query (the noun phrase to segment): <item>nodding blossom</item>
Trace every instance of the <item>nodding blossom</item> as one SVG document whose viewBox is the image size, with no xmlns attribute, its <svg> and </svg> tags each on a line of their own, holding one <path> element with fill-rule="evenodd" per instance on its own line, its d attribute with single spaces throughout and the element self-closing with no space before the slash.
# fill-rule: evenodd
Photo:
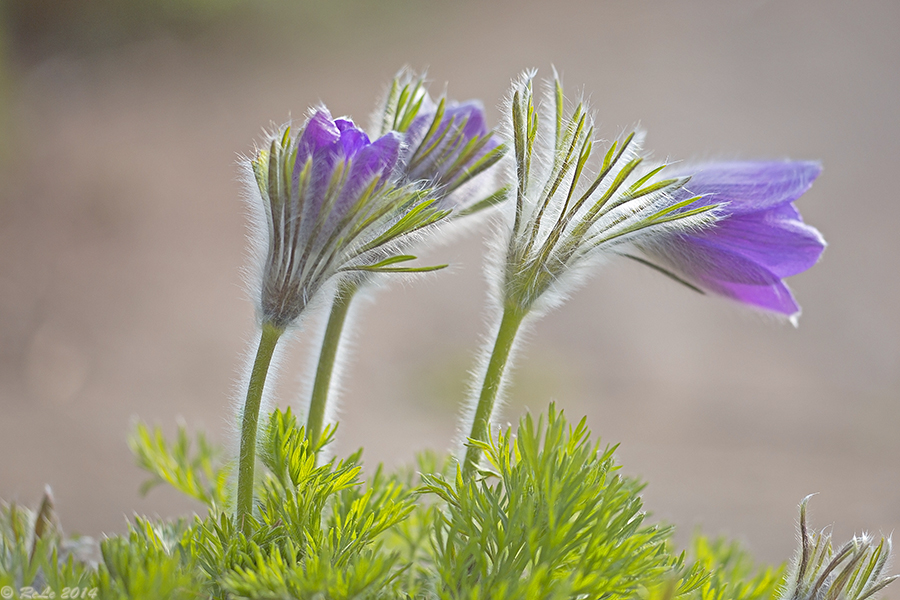
<svg viewBox="0 0 900 600">
<path fill-rule="evenodd" d="M 755 306 L 794 316 L 799 310 L 781 278 L 809 268 L 820 256 L 825 244 L 817 230 L 804 224 L 792 203 L 807 190 L 820 171 L 816 163 L 724 163 L 676 170 L 665 164 L 651 164 L 642 153 L 640 132 L 630 133 L 595 152 L 593 117 L 580 102 L 568 111 L 558 77 L 549 87 L 549 100 L 536 110 L 533 91 L 533 71 L 513 84 L 506 135 L 514 151 L 515 171 L 509 174 L 515 198 L 497 246 L 493 294 L 501 315 L 489 351 L 486 347 L 478 374 L 480 386 L 469 407 L 470 439 L 484 441 L 505 383 L 506 365 L 514 349 L 517 332 L 526 319 L 556 306 L 577 286 L 586 270 L 607 256 L 622 255 L 636 259 L 700 291 L 709 290 Z M 465 450 L 463 473 L 469 477 L 475 472 L 482 451 L 474 444 Z"/>
<path fill-rule="evenodd" d="M 583 176 L 591 166 L 591 120 L 581 104 L 565 117 L 558 81 L 554 100 L 556 126 L 542 156 L 537 122 L 538 116 L 531 103 L 531 79 L 526 77 L 514 92 L 512 132 L 516 149 L 518 188 L 515 221 L 507 249 L 504 298 L 524 307 L 558 301 L 578 278 L 571 274 L 600 253 L 625 255 L 660 270 L 696 290 L 724 296 L 750 306 L 789 317 L 794 324 L 801 310 L 783 280 L 815 265 L 826 245 L 819 231 L 805 223 L 792 203 L 808 190 L 821 171 L 819 163 L 790 161 L 712 163 L 697 165 L 647 165 L 640 155 L 639 134 L 631 134 L 609 146 L 593 180 Z M 553 165 L 542 170 L 541 163 Z"/>
<path fill-rule="evenodd" d="M 691 175 L 691 181 L 674 195 L 677 200 L 696 194 L 703 197 L 697 204 L 719 204 L 721 217 L 716 226 L 651 240 L 640 247 L 648 257 L 670 269 L 693 286 L 762 309 L 787 316 L 795 323 L 801 309 L 782 279 L 806 270 L 817 262 L 826 245 L 818 230 L 804 223 L 793 202 L 809 189 L 822 170 L 817 162 L 724 162 L 680 167 L 675 173 Z"/>
<path fill-rule="evenodd" d="M 395 253 L 400 244 L 416 232 L 445 217 L 449 212 L 433 207 L 434 199 L 417 186 L 399 180 L 396 170 L 402 147 L 402 136 L 392 131 L 373 141 L 350 120 L 345 118 L 333 119 L 325 108 L 312 110 L 307 121 L 293 138 L 291 127 L 285 126 L 271 136 L 247 163 L 253 174 L 250 195 L 251 206 L 257 209 L 257 232 L 261 269 L 258 311 L 261 321 L 282 330 L 293 324 L 319 290 L 333 277 L 360 271 L 400 271 L 405 269 L 389 266 L 415 258 Z"/>
<path fill-rule="evenodd" d="M 406 180 L 423 182 L 430 188 L 437 207 L 454 210 L 454 216 L 463 216 L 491 206 L 506 198 L 505 190 L 496 190 L 493 166 L 503 157 L 506 147 L 499 142 L 488 126 L 482 102 L 475 100 L 460 102 L 449 100 L 443 95 L 435 103 L 424 85 L 424 78 L 404 68 L 394 79 L 381 108 L 375 117 L 376 127 L 380 135 L 393 131 L 403 135 L 403 148 L 397 167 Z"/>
<path fill-rule="evenodd" d="M 709 227 L 720 218 L 718 204 L 700 202 L 701 198 L 684 192 L 689 177 L 662 174 L 665 166 L 649 166 L 641 155 L 641 133 L 635 132 L 615 141 L 602 152 L 596 152 L 592 116 L 580 102 L 569 113 L 565 109 L 562 90 L 558 79 L 551 87 L 551 97 L 540 112 L 534 107 L 531 72 L 514 85 L 511 100 L 511 120 L 509 131 L 516 162 L 514 211 L 503 248 L 502 280 L 499 292 L 504 307 L 525 314 L 536 308 L 548 308 L 561 301 L 579 280 L 579 274 L 603 255 L 622 253 L 636 244 Z"/>
<path fill-rule="evenodd" d="M 787 575 L 785 585 L 778 600 L 863 600 L 874 599 L 876 595 L 899 576 L 881 577 L 891 553 L 891 539 L 882 537 L 877 542 L 869 534 L 855 537 L 837 550 L 833 548 L 830 532 L 809 531 L 807 527 L 807 506 L 810 495 L 800 504 L 800 548 Z"/>
</svg>

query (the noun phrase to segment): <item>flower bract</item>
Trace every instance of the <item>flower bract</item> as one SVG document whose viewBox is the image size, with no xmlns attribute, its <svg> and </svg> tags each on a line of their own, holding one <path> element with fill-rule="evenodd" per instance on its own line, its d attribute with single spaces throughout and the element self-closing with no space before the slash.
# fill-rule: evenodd
<svg viewBox="0 0 900 600">
<path fill-rule="evenodd" d="M 807 526 L 807 512 L 808 496 L 800 504 L 800 548 L 788 574 L 779 600 L 865 600 L 876 597 L 879 592 L 900 576 L 882 576 L 891 554 L 891 539 L 882 537 L 877 541 L 869 535 L 856 536 L 838 549 L 833 548 L 831 534 L 826 530 L 818 532 L 809 530 Z"/>
</svg>

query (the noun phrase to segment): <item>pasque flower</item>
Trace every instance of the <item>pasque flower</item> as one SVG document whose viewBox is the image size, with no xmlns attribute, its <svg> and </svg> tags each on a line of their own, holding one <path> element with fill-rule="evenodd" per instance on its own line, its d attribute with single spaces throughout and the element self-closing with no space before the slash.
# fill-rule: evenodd
<svg viewBox="0 0 900 600">
<path fill-rule="evenodd" d="M 800 310 L 782 279 L 806 269 L 817 261 L 825 245 L 818 231 L 804 223 L 792 203 L 808 189 L 821 170 L 816 162 L 737 162 L 692 166 L 649 165 L 640 148 L 641 135 L 637 131 L 611 143 L 600 158 L 595 156 L 591 116 L 580 103 L 567 112 L 560 83 L 551 86 L 547 111 L 535 110 L 531 73 L 513 86 L 508 134 L 515 151 L 515 203 L 498 245 L 496 300 L 502 315 L 482 370 L 483 381 L 478 397 L 472 399 L 470 438 L 485 441 L 495 404 L 505 381 L 505 368 L 514 347 L 519 328 L 525 320 L 558 304 L 583 280 L 582 275 L 600 259 L 618 254 L 634 258 L 700 291 L 708 291 L 795 318 Z M 473 444 L 467 449 L 463 472 L 473 473 L 480 453 Z"/>
<path fill-rule="evenodd" d="M 675 174 L 690 174 L 690 181 L 674 195 L 676 199 L 697 195 L 703 196 L 698 204 L 719 204 L 721 217 L 716 226 L 651 240 L 641 246 L 647 256 L 663 265 L 697 288 L 730 298 L 745 304 L 788 316 L 795 322 L 801 310 L 782 278 L 800 273 L 815 264 L 825 248 L 825 241 L 817 229 L 804 223 L 793 202 L 808 190 L 821 171 L 819 163 L 782 161 L 778 162 L 725 162 L 680 167 Z"/>
<path fill-rule="evenodd" d="M 514 193 L 516 202 L 509 207 L 508 219 L 498 237 L 495 299 L 502 313 L 488 360 L 482 367 L 483 383 L 478 397 L 472 401 L 470 438 L 485 441 L 495 404 L 505 380 L 505 368 L 514 346 L 519 328 L 527 318 L 557 305 L 583 278 L 584 271 L 602 257 L 625 252 L 635 244 L 707 227 L 719 220 L 718 204 L 699 202 L 700 196 L 680 193 L 690 178 L 683 176 L 662 176 L 665 166 L 648 166 L 641 153 L 641 134 L 634 132 L 612 143 L 602 152 L 596 152 L 592 117 L 581 102 L 567 112 L 559 80 L 550 86 L 550 98 L 541 114 L 535 109 L 532 72 L 514 84 L 509 104 L 510 116 L 507 133 L 515 153 Z M 463 469 L 468 476 L 474 471 L 480 454 L 476 446 L 468 447 Z"/>
<path fill-rule="evenodd" d="M 445 222 L 480 212 L 506 199 L 507 188 L 497 189 L 492 168 L 503 156 L 506 148 L 496 140 L 488 126 L 481 102 L 472 100 L 458 103 L 442 96 L 435 103 L 425 87 L 423 78 L 404 68 L 394 79 L 380 108 L 374 117 L 373 135 L 400 137 L 402 144 L 396 170 L 402 182 L 426 186 L 434 209 L 450 211 Z M 353 299 L 360 289 L 371 281 L 369 274 L 361 272 L 344 282 L 337 290 L 327 324 L 313 382 L 307 414 L 307 433 L 313 443 L 318 440 L 328 413 L 334 410 L 333 376 L 348 312 Z"/>
<path fill-rule="evenodd" d="M 256 216 L 256 243 L 259 269 L 258 314 L 261 326 L 259 345 L 249 376 L 247 396 L 242 408 L 236 520 L 246 534 L 252 511 L 257 425 L 267 372 L 279 338 L 286 329 L 297 323 L 309 303 L 333 280 L 338 281 L 357 271 L 406 271 L 411 269 L 395 266 L 416 257 L 397 253 L 404 240 L 450 213 L 435 207 L 428 191 L 401 179 L 396 170 L 402 144 L 401 135 L 390 132 L 373 141 L 349 119 L 333 119 L 325 108 L 315 109 L 294 138 L 288 125 L 271 137 L 247 164 L 251 170 L 250 201 Z"/>
</svg>

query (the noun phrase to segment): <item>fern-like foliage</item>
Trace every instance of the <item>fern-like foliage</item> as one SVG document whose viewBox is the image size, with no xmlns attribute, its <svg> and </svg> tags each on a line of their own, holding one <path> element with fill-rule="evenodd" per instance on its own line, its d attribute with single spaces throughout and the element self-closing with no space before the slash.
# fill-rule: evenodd
<svg viewBox="0 0 900 600">
<path fill-rule="evenodd" d="M 127 441 L 140 467 L 151 474 L 151 478 L 142 485 L 140 493 L 145 494 L 155 486 L 166 483 L 183 493 L 201 502 L 214 510 L 223 510 L 228 504 L 228 485 L 229 469 L 220 459 L 220 454 L 201 431 L 196 438 L 196 450 L 192 450 L 192 443 L 184 425 L 179 425 L 175 442 L 169 445 L 159 427 L 151 429 L 139 422 Z"/>
<path fill-rule="evenodd" d="M 757 566 L 739 544 L 696 536 L 687 552 L 674 552 L 668 527 L 649 523 L 641 501 L 642 482 L 622 475 L 613 457 L 615 448 L 593 442 L 584 420 L 572 425 L 552 404 L 545 417 L 524 416 L 516 430 L 497 431 L 487 442 L 474 442 L 485 455 L 485 468 L 466 480 L 452 457 L 431 453 L 421 454 L 414 466 L 389 472 L 378 466 L 364 480 L 360 453 L 318 465 L 315 456 L 334 436 L 329 428 L 313 446 L 290 410 L 273 412 L 259 437 L 256 501 L 247 534 L 237 526 L 225 492 L 226 470 L 217 450 L 201 438 L 193 441 L 182 428 L 171 443 L 157 430 L 139 427 L 131 442 L 140 464 L 159 481 L 207 504 L 207 514 L 173 520 L 133 518 L 126 535 L 110 535 L 98 545 L 89 538 L 67 538 L 58 523 L 49 489 L 37 509 L 0 503 L 0 585 L 18 597 L 61 597 L 64 589 L 81 597 L 121 600 L 191 599 L 466 600 L 482 599 L 723 600 L 874 600 L 894 578 L 885 575 L 891 542 L 861 536 L 834 550 L 828 533 L 810 531 L 806 525 L 806 500 L 801 506 L 801 546 L 791 569 Z"/>
<path fill-rule="evenodd" d="M 703 568 L 708 575 L 703 583 L 692 596 L 696 600 L 772 600 L 783 586 L 784 578 L 784 565 L 778 568 L 757 566 L 747 552 L 738 543 L 721 538 L 711 540 L 698 534 L 693 540 L 691 549 L 697 565 Z"/>
<path fill-rule="evenodd" d="M 0 503 L 0 586 L 9 590 L 26 590 L 36 596 L 44 592 L 70 587 L 87 588 L 91 577 L 91 568 L 83 558 L 84 547 L 94 544 L 89 538 L 65 538 L 56 518 L 51 491 L 47 488 L 38 509 L 34 510 L 14 504 Z"/>
<path fill-rule="evenodd" d="M 405 518 L 413 508 L 409 488 L 386 478 L 376 478 L 372 485 L 366 486 L 360 480 L 360 454 L 316 466 L 316 452 L 331 440 L 333 431 L 327 430 L 314 448 L 289 409 L 271 414 L 260 444 L 260 457 L 268 471 L 258 484 L 258 501 L 249 538 L 238 531 L 228 514 L 211 515 L 195 525 L 188 540 L 189 554 L 196 557 L 199 569 L 205 574 L 208 592 L 212 597 L 289 598 L 325 597 L 330 598 L 376 598 L 393 585 L 402 570 L 398 552 L 384 550 L 381 538 L 384 532 Z"/>
<path fill-rule="evenodd" d="M 176 600 L 197 598 L 200 588 L 198 575 L 193 567 L 193 561 L 183 553 L 180 541 L 176 541 L 181 523 L 155 524 L 139 518 L 131 527 L 128 537 L 110 537 L 100 542 L 103 559 L 94 578 L 94 585 L 100 592 L 100 598 L 122 600 L 153 600 L 164 598 Z"/>
<path fill-rule="evenodd" d="M 459 471 L 454 482 L 439 476 L 428 476 L 426 488 L 444 500 L 446 506 L 435 526 L 436 568 L 439 578 L 437 593 L 439 598 L 622 598 L 633 596 L 638 589 L 657 582 L 673 569 L 674 561 L 666 546 L 669 528 L 646 524 L 639 493 L 643 486 L 636 480 L 621 476 L 613 459 L 614 447 L 601 448 L 592 442 L 584 420 L 572 427 L 552 404 L 545 424 L 543 418 L 524 417 L 514 438 L 511 431 L 500 432 L 487 443 L 470 441 L 483 449 L 491 470 L 481 471 L 481 477 L 465 480 Z"/>
</svg>

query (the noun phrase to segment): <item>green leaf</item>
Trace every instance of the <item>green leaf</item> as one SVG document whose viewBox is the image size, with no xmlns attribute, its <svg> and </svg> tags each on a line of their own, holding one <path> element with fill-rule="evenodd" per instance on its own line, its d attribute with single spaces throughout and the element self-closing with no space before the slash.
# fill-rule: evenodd
<svg viewBox="0 0 900 600">
<path fill-rule="evenodd" d="M 151 474 L 152 478 L 141 485 L 141 494 L 146 493 L 158 484 L 167 483 L 177 490 L 205 504 L 211 508 L 220 508 L 228 504 L 228 485 L 229 468 L 220 462 L 219 453 L 207 440 L 202 431 L 196 434 L 196 450 L 192 450 L 192 442 L 183 424 L 179 425 L 175 443 L 169 444 L 158 427 L 151 429 L 139 422 L 128 439 L 128 443 L 140 467 Z"/>
<path fill-rule="evenodd" d="M 377 263 L 370 265 L 365 265 L 351 266 L 341 269 L 347 271 L 361 271 L 385 273 L 406 273 L 429 272 L 439 270 L 447 267 L 447 264 L 442 265 L 419 267 L 390 267 L 390 265 L 414 260 L 418 257 L 411 255 L 398 255 L 383 260 Z"/>
<path fill-rule="evenodd" d="M 510 196 L 512 186 L 508 185 L 503 187 L 481 200 L 474 203 L 463 209 L 453 213 L 453 218 L 457 218 L 472 215 L 499 205 L 506 201 Z"/>
</svg>

